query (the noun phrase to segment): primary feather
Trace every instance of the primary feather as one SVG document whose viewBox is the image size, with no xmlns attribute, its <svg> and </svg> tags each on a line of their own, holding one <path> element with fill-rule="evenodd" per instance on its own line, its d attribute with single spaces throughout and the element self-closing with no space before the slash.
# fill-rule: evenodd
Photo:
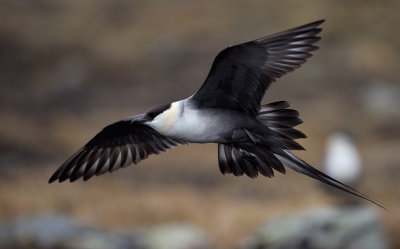
<svg viewBox="0 0 400 249">
<path fill-rule="evenodd" d="M 286 31 L 241 44 L 226 48 L 217 55 L 212 65 L 209 73 L 204 83 L 191 99 L 201 107 L 232 109 L 256 116 L 260 108 L 260 102 L 267 89 L 276 79 L 301 66 L 311 56 L 311 52 L 317 49 L 313 44 L 321 39 L 316 35 L 322 30 L 317 27 L 325 21 L 321 20 L 315 22 L 294 28 Z"/>
</svg>

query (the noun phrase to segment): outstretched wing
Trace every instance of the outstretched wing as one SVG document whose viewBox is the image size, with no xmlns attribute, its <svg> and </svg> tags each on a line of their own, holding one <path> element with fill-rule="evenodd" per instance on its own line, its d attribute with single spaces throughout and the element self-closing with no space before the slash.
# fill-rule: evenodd
<svg viewBox="0 0 400 249">
<path fill-rule="evenodd" d="M 64 163 L 50 178 L 49 183 L 57 180 L 61 182 L 68 179 L 72 182 L 83 176 L 83 180 L 87 180 L 94 175 L 100 175 L 106 172 L 111 172 L 134 163 L 135 164 L 146 158 L 151 154 L 157 154 L 185 142 L 169 138 L 162 135 L 150 127 L 141 123 L 131 122 L 131 119 L 125 119 L 112 124 L 106 127 Z"/>
<path fill-rule="evenodd" d="M 252 41 L 226 48 L 218 54 L 213 63 L 208 76 L 199 90 L 190 99 L 200 107 L 209 108 L 217 108 L 232 109 L 251 114 L 256 116 L 260 108 L 260 102 L 270 84 L 280 77 L 297 68 L 302 64 L 306 62 L 306 59 L 312 56 L 310 52 L 318 48 L 312 44 L 321 39 L 316 36 L 322 30 L 317 27 L 325 21 L 321 20 Z"/>
</svg>

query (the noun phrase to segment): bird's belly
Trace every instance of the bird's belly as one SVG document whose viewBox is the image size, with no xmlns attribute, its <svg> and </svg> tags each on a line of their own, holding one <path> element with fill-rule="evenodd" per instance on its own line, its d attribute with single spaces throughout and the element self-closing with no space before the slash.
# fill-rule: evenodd
<svg viewBox="0 0 400 249">
<path fill-rule="evenodd" d="M 185 112 L 170 129 L 163 134 L 164 135 L 178 139 L 184 140 L 188 142 L 203 143 L 216 142 L 220 141 L 223 134 L 221 124 L 215 117 L 211 117 L 199 111 L 193 111 L 189 112 Z"/>
</svg>

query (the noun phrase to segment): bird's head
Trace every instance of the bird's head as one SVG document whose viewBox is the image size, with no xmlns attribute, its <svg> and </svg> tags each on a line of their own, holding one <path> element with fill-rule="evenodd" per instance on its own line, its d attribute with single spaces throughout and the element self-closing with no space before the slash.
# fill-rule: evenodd
<svg viewBox="0 0 400 249">
<path fill-rule="evenodd" d="M 143 114 L 141 114 L 131 117 L 127 118 L 132 122 L 130 123 L 144 123 L 151 122 L 160 114 L 161 114 L 170 109 L 171 105 L 172 104 L 166 104 L 154 108 Z"/>
<path fill-rule="evenodd" d="M 143 118 L 147 121 L 145 122 L 150 122 L 154 120 L 157 116 L 165 112 L 171 108 L 171 104 L 165 104 L 160 106 L 159 106 L 152 109 L 145 113 Z"/>
<path fill-rule="evenodd" d="M 162 105 L 152 109 L 144 114 L 143 118 L 145 121 L 144 123 L 155 129 L 157 131 L 163 134 L 167 133 L 174 125 L 178 118 L 180 110 L 180 107 L 179 102 L 173 102 L 175 103 Z"/>
</svg>

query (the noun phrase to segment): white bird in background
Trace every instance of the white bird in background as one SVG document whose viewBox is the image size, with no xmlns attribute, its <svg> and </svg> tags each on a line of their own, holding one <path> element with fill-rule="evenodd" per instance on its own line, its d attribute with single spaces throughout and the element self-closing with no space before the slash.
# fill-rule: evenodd
<svg viewBox="0 0 400 249">
<path fill-rule="evenodd" d="M 268 87 L 279 78 L 301 66 L 311 56 L 311 52 L 318 48 L 313 44 L 321 39 L 317 35 L 321 30 L 320 26 L 325 20 L 321 20 L 275 34 L 224 49 L 216 56 L 206 80 L 197 92 L 185 99 L 157 107 L 145 113 L 123 119 L 106 127 L 62 165 L 50 178 L 49 182 L 70 180 L 74 181 L 82 177 L 85 181 L 93 176 L 116 170 L 137 163 L 152 154 L 158 154 L 181 144 L 196 143 L 217 143 L 220 171 L 224 174 L 232 173 L 236 176 L 246 175 L 253 178 L 260 174 L 271 178 L 275 171 L 285 173 L 285 166 L 336 188 L 373 202 L 368 197 L 314 168 L 294 155 L 290 150 L 304 150 L 294 139 L 305 138 L 303 133 L 293 128 L 302 122 L 297 111 L 289 108 L 289 103 L 283 100 L 261 106 L 261 101 Z"/>
<path fill-rule="evenodd" d="M 347 185 L 354 187 L 359 183 L 361 177 L 362 171 L 362 163 L 360 155 L 354 142 L 350 134 L 346 132 L 342 131 L 336 131 L 330 135 L 327 141 L 326 148 L 326 152 L 323 165 L 323 171 L 328 175 L 338 180 Z"/>
</svg>

